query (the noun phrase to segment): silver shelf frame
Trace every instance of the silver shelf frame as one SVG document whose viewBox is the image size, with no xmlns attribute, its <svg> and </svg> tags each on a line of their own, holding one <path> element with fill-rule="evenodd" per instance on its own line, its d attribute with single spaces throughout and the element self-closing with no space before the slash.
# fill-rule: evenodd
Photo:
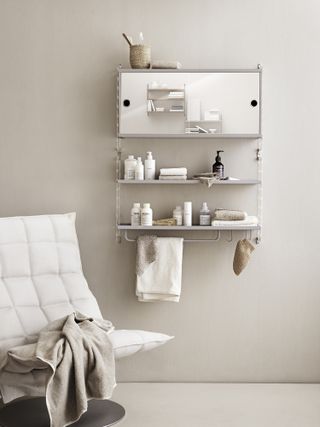
<svg viewBox="0 0 320 427">
<path fill-rule="evenodd" d="M 222 231 L 230 233 L 230 237 L 225 241 L 233 242 L 233 232 L 243 231 L 246 237 L 252 238 L 252 232 L 256 233 L 255 241 L 258 245 L 261 241 L 262 235 L 263 190 L 262 122 L 262 66 L 258 63 L 257 68 L 241 69 L 237 68 L 233 69 L 164 69 L 125 69 L 120 65 L 117 69 L 117 87 L 116 110 L 117 115 L 116 164 L 116 238 L 119 243 L 121 242 L 121 233 L 123 232 L 126 240 L 133 243 L 137 240 L 129 238 L 128 233 L 130 231 L 216 231 L 216 236 L 211 239 L 184 239 L 184 242 L 215 242 L 220 240 Z M 229 182 L 221 182 L 213 184 L 215 185 L 257 185 L 258 189 L 257 194 L 257 213 L 259 224 L 252 226 L 194 226 L 190 227 L 182 226 L 171 226 L 133 227 L 130 225 L 120 224 L 121 212 L 121 184 L 156 184 L 169 184 L 173 185 L 190 184 L 194 185 L 200 183 L 198 180 L 189 180 L 181 182 L 176 181 L 172 182 L 168 181 L 163 182 L 158 180 L 137 182 L 138 181 L 129 181 L 121 179 L 122 174 L 121 167 L 122 142 L 125 139 L 195 139 L 199 141 L 200 139 L 247 140 L 257 140 L 256 158 L 258 166 L 257 170 L 258 180 L 244 180 Z M 123 134 L 119 133 L 119 122 L 120 116 L 119 112 L 120 86 L 120 73 L 129 73 L 190 73 L 255 73 L 259 72 L 259 85 L 260 89 L 259 98 L 259 132 L 256 134 L 201 134 L 197 135 L 191 134 Z"/>
</svg>

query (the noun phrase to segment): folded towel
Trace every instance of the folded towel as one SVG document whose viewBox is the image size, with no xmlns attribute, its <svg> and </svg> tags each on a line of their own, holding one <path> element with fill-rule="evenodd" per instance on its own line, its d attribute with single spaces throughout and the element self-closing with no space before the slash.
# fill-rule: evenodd
<svg viewBox="0 0 320 427">
<path fill-rule="evenodd" d="M 243 211 L 237 210 L 220 209 L 216 209 L 214 210 L 213 219 L 216 220 L 224 221 L 242 220 L 246 219 L 247 215 L 247 213 Z"/>
<path fill-rule="evenodd" d="M 151 64 L 151 68 L 162 69 L 180 69 L 181 67 L 181 63 L 177 61 L 173 61 L 157 60 L 153 60 Z"/>
<path fill-rule="evenodd" d="M 161 168 L 160 171 L 160 175 L 164 176 L 165 175 L 174 176 L 187 175 L 187 168 L 182 167 L 180 168 Z"/>
<path fill-rule="evenodd" d="M 187 180 L 187 175 L 160 175 L 159 178 L 159 180 Z"/>
<path fill-rule="evenodd" d="M 157 242 L 157 236 L 149 235 L 138 236 L 137 243 L 137 247 L 136 270 L 136 275 L 141 276 L 149 266 L 151 264 L 156 260 L 157 256 L 158 247 Z"/>
<path fill-rule="evenodd" d="M 153 221 L 153 225 L 170 226 L 175 226 L 176 224 L 176 219 L 174 218 L 165 218 L 163 219 L 155 220 Z"/>
<path fill-rule="evenodd" d="M 233 220 L 229 221 L 223 220 L 217 220 L 213 219 L 211 225 L 214 226 L 244 226 L 257 225 L 258 223 L 258 218 L 255 216 L 247 216 L 246 219 L 242 220 Z"/>
<path fill-rule="evenodd" d="M 157 241 L 158 246 L 157 259 L 146 269 L 142 275 L 137 275 L 136 290 L 136 294 L 140 302 L 165 301 L 179 302 L 181 290 L 182 268 L 183 246 L 183 238 L 158 238 Z"/>
</svg>

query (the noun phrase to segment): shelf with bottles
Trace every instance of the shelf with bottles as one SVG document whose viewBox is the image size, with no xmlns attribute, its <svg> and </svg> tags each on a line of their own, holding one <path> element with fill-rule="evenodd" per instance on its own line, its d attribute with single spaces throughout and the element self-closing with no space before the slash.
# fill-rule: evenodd
<svg viewBox="0 0 320 427">
<path fill-rule="evenodd" d="M 199 184 L 202 182 L 198 179 L 176 180 L 161 180 L 157 179 L 153 180 L 135 180 L 119 179 L 116 181 L 120 184 L 137 185 L 192 185 Z M 211 185 L 257 185 L 261 183 L 261 181 L 256 179 L 239 179 L 235 180 L 218 180 Z"/>
<path fill-rule="evenodd" d="M 163 225 L 141 226 L 133 226 L 129 224 L 118 224 L 117 226 L 118 230 L 161 230 L 165 231 L 169 230 L 174 231 L 208 231 L 212 230 L 223 231 L 233 231 L 260 230 L 261 227 L 260 224 L 246 225 L 227 225 L 211 226 L 213 225 L 203 226 L 199 225 L 185 226 L 184 225 L 178 226 L 174 225 L 170 226 Z"/>
</svg>

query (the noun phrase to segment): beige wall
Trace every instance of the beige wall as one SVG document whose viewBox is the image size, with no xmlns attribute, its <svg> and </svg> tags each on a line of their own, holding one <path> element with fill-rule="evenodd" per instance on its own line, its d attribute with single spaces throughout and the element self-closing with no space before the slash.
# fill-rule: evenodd
<svg viewBox="0 0 320 427">
<path fill-rule="evenodd" d="M 319 141 L 319 24 L 320 3 L 316 1 L 270 0 L 133 1 L 71 0 L 0 0 L 0 216 L 77 211 L 79 235 L 85 272 L 91 287 L 100 302 L 104 315 L 121 328 L 141 328 L 166 332 L 176 336 L 175 340 L 161 349 L 122 361 L 119 365 L 119 380 L 202 381 L 320 381 L 320 292 L 319 269 L 320 242 Z M 263 63 L 264 197 L 264 243 L 255 251 L 251 264 L 242 276 L 235 278 L 231 267 L 234 245 L 223 242 L 212 245 L 186 244 L 183 271 L 183 295 L 180 304 L 142 304 L 137 302 L 134 293 L 135 246 L 115 243 L 115 69 L 118 63 L 127 64 L 128 49 L 121 36 L 122 30 L 134 35 L 143 30 L 156 58 L 178 59 L 188 68 L 252 67 Z M 192 169 L 207 167 L 213 159 L 215 148 L 225 147 L 225 162 L 230 171 L 254 171 L 254 145 L 240 141 L 205 142 L 197 147 L 190 141 L 145 141 L 140 144 L 128 142 L 129 151 L 144 154 L 148 147 L 154 151 L 159 164 L 180 159 Z M 132 189 L 126 191 L 128 201 L 149 199 L 164 212 L 177 202 L 192 198 L 196 206 L 206 198 L 212 208 L 219 203 L 242 205 L 242 196 L 252 201 L 250 189 L 208 191 L 204 188 L 193 194 L 189 188 L 178 194 L 174 188 L 157 188 L 157 195 Z"/>
</svg>

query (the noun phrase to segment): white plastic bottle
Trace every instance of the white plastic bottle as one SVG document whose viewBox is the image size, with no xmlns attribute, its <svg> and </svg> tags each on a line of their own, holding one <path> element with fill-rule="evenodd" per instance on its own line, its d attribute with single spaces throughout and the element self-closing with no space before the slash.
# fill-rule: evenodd
<svg viewBox="0 0 320 427">
<path fill-rule="evenodd" d="M 184 226 L 192 226 L 192 202 L 190 201 L 186 202 L 184 202 Z"/>
<path fill-rule="evenodd" d="M 141 157 L 138 157 L 135 169 L 135 180 L 144 180 L 144 166 L 142 162 Z"/>
<path fill-rule="evenodd" d="M 152 226 L 153 224 L 153 212 L 150 206 L 150 203 L 144 203 L 141 212 L 141 225 L 144 226 Z"/>
<path fill-rule="evenodd" d="M 131 226 L 137 226 L 141 225 L 141 212 L 140 203 L 135 203 L 134 202 L 133 207 L 131 210 Z"/>
<path fill-rule="evenodd" d="M 176 207 L 173 211 L 173 217 L 176 221 L 176 225 L 178 226 L 182 226 L 183 220 L 182 210 L 181 206 L 176 206 Z"/>
<path fill-rule="evenodd" d="M 145 179 L 148 180 L 154 180 L 155 178 L 156 171 L 155 160 L 152 156 L 152 152 L 147 152 L 147 156 L 145 160 Z"/>
<path fill-rule="evenodd" d="M 211 213 L 208 207 L 207 202 L 203 202 L 200 212 L 200 225 L 205 226 L 210 226 L 211 224 Z"/>
<path fill-rule="evenodd" d="M 124 179 L 127 180 L 134 180 L 135 178 L 135 170 L 137 162 L 133 155 L 129 155 L 127 159 L 125 159 L 124 164 L 125 173 L 124 174 Z"/>
</svg>

